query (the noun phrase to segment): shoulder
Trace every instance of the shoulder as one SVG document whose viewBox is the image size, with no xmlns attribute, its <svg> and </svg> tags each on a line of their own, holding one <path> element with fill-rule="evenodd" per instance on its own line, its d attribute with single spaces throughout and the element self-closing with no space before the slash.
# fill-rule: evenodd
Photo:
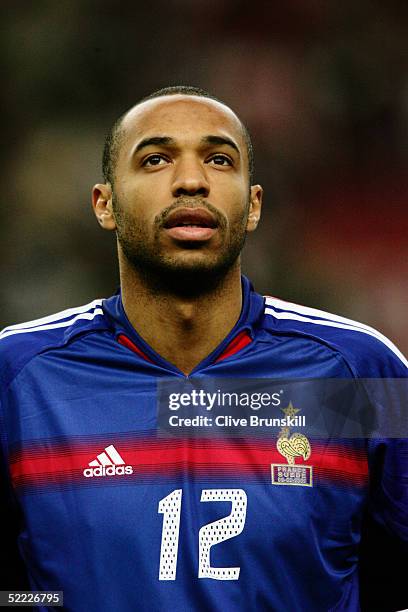
<svg viewBox="0 0 408 612">
<path fill-rule="evenodd" d="M 393 342 L 376 329 L 360 322 L 321 310 L 301 305 L 270 296 L 265 296 L 265 326 L 279 332 L 301 335 L 325 344 L 342 355 L 356 375 L 367 378 L 388 376 L 393 377 L 408 376 L 408 361 Z"/>
<path fill-rule="evenodd" d="M 104 314 L 102 307 L 103 299 L 96 299 L 88 304 L 81 306 L 67 309 L 32 321 L 11 325 L 0 331 L 0 380 L 6 385 L 33 357 L 49 349 L 64 346 L 74 337 L 93 330 L 99 326 Z"/>
</svg>

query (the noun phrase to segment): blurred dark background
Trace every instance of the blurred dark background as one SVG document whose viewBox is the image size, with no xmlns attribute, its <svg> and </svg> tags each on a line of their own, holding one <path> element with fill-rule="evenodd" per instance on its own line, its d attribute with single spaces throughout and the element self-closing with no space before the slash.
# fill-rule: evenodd
<svg viewBox="0 0 408 612">
<path fill-rule="evenodd" d="M 266 190 L 262 225 L 248 241 L 243 266 L 259 291 L 342 314 L 376 326 L 408 353 L 408 175 L 408 2 L 392 0 L 288 0 L 284 2 L 225 0 L 157 0 L 153 2 L 118 0 L 3 0 L 0 7 L 1 25 L 0 47 L 2 119 L 0 235 L 0 327 L 31 319 L 112 294 L 118 284 L 114 236 L 99 230 L 90 208 L 90 187 L 101 179 L 100 162 L 104 137 L 113 121 L 134 102 L 155 89 L 172 84 L 192 84 L 209 90 L 232 106 L 250 128 L 256 149 L 256 179 Z M 381 538 L 368 534 L 364 554 L 378 564 L 378 578 L 369 577 L 363 590 L 367 611 L 392 609 L 391 575 L 384 575 L 384 562 L 396 555 L 388 553 Z M 401 573 L 400 586 L 405 591 L 406 581 Z"/>
<path fill-rule="evenodd" d="M 259 291 L 339 313 L 376 326 L 408 353 L 408 256 L 408 121 L 408 2 L 391 1 L 288 0 L 284 2 L 224 0 L 157 0 L 153 3 L 111 0 L 40 0 L 36 2 L 3 0 L 1 7 L 1 36 L 3 145 L 1 155 L 0 261 L 1 271 L 0 326 L 27 320 L 112 294 L 118 283 L 114 238 L 98 228 L 90 208 L 90 186 L 101 180 L 100 161 L 104 137 L 114 119 L 140 97 L 168 84 L 192 84 L 209 90 L 232 106 L 249 127 L 254 139 L 256 158 L 256 181 L 264 185 L 266 194 L 262 225 L 246 246 L 243 267 Z"/>
</svg>

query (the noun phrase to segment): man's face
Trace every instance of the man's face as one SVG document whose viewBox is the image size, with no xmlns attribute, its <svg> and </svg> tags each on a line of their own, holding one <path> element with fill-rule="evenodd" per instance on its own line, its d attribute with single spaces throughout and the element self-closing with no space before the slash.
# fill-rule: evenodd
<svg viewBox="0 0 408 612">
<path fill-rule="evenodd" d="M 255 228 L 254 216 L 259 217 L 261 188 L 249 186 L 246 144 L 240 123 L 230 109 L 215 101 L 200 97 L 173 95 L 151 100 L 135 107 L 125 116 L 122 125 L 123 134 L 116 166 L 112 203 L 113 215 L 120 251 L 134 268 L 147 274 L 165 275 L 178 274 L 222 274 L 237 261 L 244 243 L 246 232 Z"/>
</svg>

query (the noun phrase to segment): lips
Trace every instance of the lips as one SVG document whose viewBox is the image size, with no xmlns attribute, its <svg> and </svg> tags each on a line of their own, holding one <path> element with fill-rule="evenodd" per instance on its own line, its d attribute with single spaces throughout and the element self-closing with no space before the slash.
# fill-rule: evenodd
<svg viewBox="0 0 408 612">
<path fill-rule="evenodd" d="M 169 236 L 178 241 L 196 242 L 207 241 L 212 237 L 217 230 L 218 223 L 215 218 L 207 209 L 201 208 L 181 208 L 173 211 L 169 214 L 164 224 L 164 228 Z"/>
<path fill-rule="evenodd" d="M 205 228 L 216 228 L 218 225 L 213 215 L 207 210 L 203 208 L 197 208 L 193 209 L 189 208 L 184 208 L 180 209 L 177 209 L 170 213 L 165 221 L 164 226 L 167 230 L 176 227 L 182 227 L 191 226 Z"/>
</svg>

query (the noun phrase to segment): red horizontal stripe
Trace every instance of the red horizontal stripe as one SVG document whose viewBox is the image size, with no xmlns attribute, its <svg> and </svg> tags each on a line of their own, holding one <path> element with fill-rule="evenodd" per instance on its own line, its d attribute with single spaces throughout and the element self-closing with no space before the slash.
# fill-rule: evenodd
<svg viewBox="0 0 408 612">
<path fill-rule="evenodd" d="M 194 473 L 230 473 L 236 475 L 257 475 L 265 471 L 269 472 L 271 463 L 286 464 L 286 459 L 276 450 L 276 442 L 260 443 L 244 441 L 210 440 L 164 440 L 128 442 L 118 443 L 117 448 L 127 465 L 132 465 L 135 474 L 140 473 L 162 475 L 185 472 Z M 67 449 L 42 449 L 39 454 L 32 449 L 26 453 L 24 451 L 15 457 L 11 464 L 11 474 L 15 484 L 28 479 L 58 481 L 82 476 L 82 471 L 103 450 L 104 446 L 99 445 L 94 447 L 72 447 L 70 455 Z M 295 465 L 309 465 L 336 478 L 336 474 L 365 479 L 368 474 L 368 466 L 364 455 L 349 448 L 320 445 L 312 443 L 312 452 L 308 461 L 303 461 L 301 457 L 296 457 Z M 113 442 L 107 440 L 105 447 Z"/>
</svg>

